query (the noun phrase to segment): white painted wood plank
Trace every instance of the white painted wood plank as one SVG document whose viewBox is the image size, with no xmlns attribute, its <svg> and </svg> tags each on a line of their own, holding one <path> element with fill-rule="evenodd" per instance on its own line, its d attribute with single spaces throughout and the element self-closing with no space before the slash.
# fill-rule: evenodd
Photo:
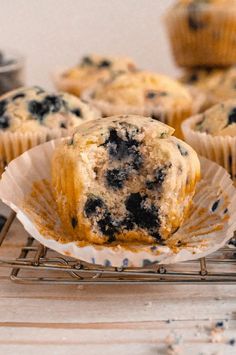
<svg viewBox="0 0 236 355">
<path fill-rule="evenodd" d="M 178 355 L 234 355 L 235 353 L 231 346 L 223 344 L 205 344 L 203 348 L 203 344 L 183 344 L 175 347 L 175 352 L 172 352 L 167 345 L 141 344 L 134 344 L 118 344 L 98 345 L 94 346 L 89 344 L 85 345 L 67 345 L 69 344 L 61 345 L 17 345 L 2 345 L 0 348 L 0 353 L 6 355 L 32 355 L 30 354 L 39 355 L 63 355 L 67 354 L 74 355 L 96 355 L 100 354 L 105 355 L 117 354 L 128 355 Z"/>
<path fill-rule="evenodd" d="M 195 299 L 190 299 L 188 303 L 178 299 L 160 299 L 150 296 L 146 299 L 134 297 L 122 298 L 121 299 L 109 297 L 100 297 L 94 294 L 92 300 L 91 296 L 87 299 L 81 296 L 80 300 L 76 300 L 45 299 L 29 298 L 25 299 L 16 297 L 0 299 L 0 309 L 4 310 L 0 315 L 0 322 L 34 322 L 38 321 L 43 322 L 69 322 L 73 323 L 82 322 L 110 322 L 114 321 L 121 322 L 127 322 L 146 321 L 175 319 L 182 320 L 234 318 L 236 307 L 236 300 L 232 299 L 217 301 L 208 299 L 205 305 L 201 300 Z"/>
</svg>

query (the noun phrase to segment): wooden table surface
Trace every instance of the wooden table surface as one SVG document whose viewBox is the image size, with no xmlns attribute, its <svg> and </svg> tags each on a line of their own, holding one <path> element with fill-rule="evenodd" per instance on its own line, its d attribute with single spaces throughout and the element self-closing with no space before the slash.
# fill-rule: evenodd
<svg viewBox="0 0 236 355">
<path fill-rule="evenodd" d="M 35 354 L 54 355 L 67 354 L 71 355 L 76 354 L 86 355 L 125 354 L 137 355 L 144 354 L 182 354 L 187 355 L 204 354 L 215 355 L 236 354 L 236 286 L 179 285 L 175 286 L 158 285 L 130 286 L 126 285 L 114 286 L 99 285 L 73 286 L 22 285 L 13 283 L 9 279 L 9 269 L 0 268 L 0 354 Z M 19 222 L 15 222 L 10 231 L 7 240 L 0 249 L 0 258 L 19 254 L 19 247 L 24 245 L 25 233 Z"/>
</svg>

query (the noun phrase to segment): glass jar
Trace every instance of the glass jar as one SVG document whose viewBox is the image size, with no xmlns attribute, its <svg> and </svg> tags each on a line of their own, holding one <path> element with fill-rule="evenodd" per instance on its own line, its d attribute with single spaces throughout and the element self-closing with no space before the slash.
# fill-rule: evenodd
<svg viewBox="0 0 236 355">
<path fill-rule="evenodd" d="M 25 78 L 24 73 L 25 75 L 24 70 L 25 62 L 24 58 L 16 52 L 8 50 L 0 50 L 0 95 L 2 95 L 11 90 L 16 89 L 24 85 Z"/>
</svg>

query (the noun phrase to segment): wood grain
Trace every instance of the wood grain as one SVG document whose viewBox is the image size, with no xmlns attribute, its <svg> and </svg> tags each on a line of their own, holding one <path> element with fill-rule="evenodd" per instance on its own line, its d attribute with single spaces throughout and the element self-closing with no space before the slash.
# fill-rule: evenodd
<svg viewBox="0 0 236 355">
<path fill-rule="evenodd" d="M 186 355 L 205 354 L 236 354 L 236 347 L 229 344 L 229 340 L 236 339 L 236 286 L 223 286 L 190 285 L 180 286 L 154 285 L 135 286 L 123 285 L 109 286 L 105 285 L 95 286 L 88 285 L 82 286 L 71 285 L 65 286 L 46 286 L 13 284 L 9 279 L 9 269 L 0 267 L 0 354 L 12 355 L 31 354 L 37 355 L 84 354 L 88 355 L 99 354 L 136 354 L 182 354 Z M 26 235 L 19 222 L 15 222 L 4 245 L 0 249 L 0 258 L 9 257 L 15 257 L 19 255 L 19 247 L 23 247 Z M 215 325 L 219 320 L 224 322 L 224 329 L 215 337 L 214 333 Z M 32 276 L 35 271 L 29 271 Z"/>
</svg>

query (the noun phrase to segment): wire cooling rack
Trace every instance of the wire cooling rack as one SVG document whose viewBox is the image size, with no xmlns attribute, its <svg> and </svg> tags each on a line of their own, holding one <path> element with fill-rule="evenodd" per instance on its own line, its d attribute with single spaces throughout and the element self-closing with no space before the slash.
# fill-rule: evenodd
<svg viewBox="0 0 236 355">
<path fill-rule="evenodd" d="M 227 246 L 208 257 L 199 259 L 195 261 L 181 263 L 173 265 L 164 265 L 152 264 L 142 268 L 124 268 L 102 267 L 76 260 L 72 258 L 63 256 L 47 248 L 26 234 L 25 241 L 25 245 L 19 249 L 19 256 L 15 258 L 0 257 L 0 267 L 5 267 L 10 268 L 10 279 L 16 283 L 47 284 L 157 284 L 236 284 L 236 248 Z M 11 212 L 0 234 L 0 251 L 7 239 L 9 229 L 14 221 L 16 214 Z"/>
</svg>

